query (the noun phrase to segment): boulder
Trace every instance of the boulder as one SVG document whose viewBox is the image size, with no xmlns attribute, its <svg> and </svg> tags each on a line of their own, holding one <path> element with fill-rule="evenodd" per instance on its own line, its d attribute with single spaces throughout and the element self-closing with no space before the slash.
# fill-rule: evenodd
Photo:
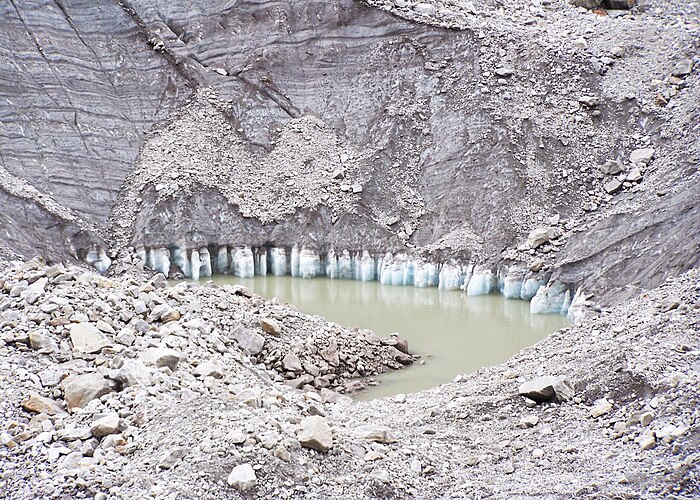
<svg viewBox="0 0 700 500">
<path fill-rule="evenodd" d="M 178 310 L 173 308 L 167 304 L 160 304 L 154 307 L 149 316 L 150 321 L 160 320 L 161 322 L 166 323 L 172 321 L 176 321 L 180 319 L 181 315 Z"/>
<path fill-rule="evenodd" d="M 568 0 L 572 5 L 576 7 L 582 7 L 588 9 L 594 9 L 598 8 L 602 4 L 603 0 Z"/>
<path fill-rule="evenodd" d="M 262 351 L 265 341 L 265 337 L 239 324 L 230 334 L 230 337 L 243 349 L 252 355 L 257 355 Z"/>
<path fill-rule="evenodd" d="M 58 350 L 58 345 L 47 330 L 34 330 L 29 333 L 29 341 L 30 345 L 33 349 L 38 350 L 44 352 L 53 352 Z"/>
<path fill-rule="evenodd" d="M 264 332 L 277 337 L 281 336 L 281 327 L 277 321 L 271 318 L 260 318 L 260 326 Z"/>
<path fill-rule="evenodd" d="M 572 398 L 574 394 L 574 390 L 573 386 L 565 377 L 543 376 L 526 382 L 520 385 L 518 390 L 519 394 L 537 402 L 555 401 L 560 402 L 566 401 Z"/>
<path fill-rule="evenodd" d="M 90 427 L 91 434 L 96 438 L 100 438 L 111 434 L 115 434 L 119 432 L 119 427 L 120 421 L 118 413 L 114 412 L 107 415 L 94 421 Z"/>
<path fill-rule="evenodd" d="M 613 406 L 607 399 L 603 398 L 596 401 L 592 407 L 591 406 L 590 413 L 591 417 L 596 418 L 608 413 L 612 410 Z"/>
<path fill-rule="evenodd" d="M 73 344 L 73 350 L 84 353 L 96 353 L 111 345 L 109 341 L 101 331 L 92 323 L 79 323 L 71 326 L 70 331 L 70 337 Z"/>
<path fill-rule="evenodd" d="M 64 393 L 64 398 L 69 409 L 80 408 L 84 407 L 88 402 L 112 391 L 112 388 L 108 380 L 98 373 L 90 373 L 82 375 L 74 375 L 67 378 L 61 383 Z"/>
<path fill-rule="evenodd" d="M 654 156 L 655 150 L 652 148 L 643 148 L 634 150 L 630 154 L 629 159 L 631 163 L 636 164 L 645 165 L 649 163 Z"/>
<path fill-rule="evenodd" d="M 397 441 L 392 434 L 391 430 L 389 427 L 377 425 L 368 425 L 357 428 L 356 431 L 358 437 L 365 440 L 385 444 L 393 443 Z"/>
<path fill-rule="evenodd" d="M 138 386 L 148 387 L 152 384 L 152 380 L 150 370 L 141 361 L 129 359 L 125 359 L 121 367 L 118 369 L 110 371 L 109 378 L 119 382 L 123 387 Z"/>
<path fill-rule="evenodd" d="M 628 10 L 635 6 L 637 0 L 603 0 L 603 6 L 609 9 L 616 10 Z"/>
<path fill-rule="evenodd" d="M 218 363 L 211 361 L 206 361 L 197 365 L 194 371 L 197 376 L 204 377 L 223 378 L 223 369 Z"/>
<path fill-rule="evenodd" d="M 229 485 L 236 488 L 242 492 L 249 490 L 255 487 L 257 483 L 257 479 L 255 471 L 249 463 L 244 463 L 233 468 L 228 477 L 227 481 Z"/>
<path fill-rule="evenodd" d="M 536 228 L 529 233 L 527 240 L 529 247 L 535 249 L 549 241 L 549 234 L 546 228 Z"/>
<path fill-rule="evenodd" d="M 311 416 L 306 418 L 302 421 L 300 430 L 297 436 L 297 438 L 302 447 L 312 449 L 324 453 L 330 450 L 333 444 L 333 435 L 330 427 L 325 418 L 318 416 Z"/>
<path fill-rule="evenodd" d="M 32 304 L 36 303 L 39 298 L 45 293 L 45 287 L 48 282 L 48 278 L 41 278 L 36 281 L 27 287 L 24 298 L 28 304 Z"/>
<path fill-rule="evenodd" d="M 693 63 L 692 59 L 685 59 L 678 61 L 672 70 L 671 74 L 675 77 L 683 77 L 691 74 L 693 67 Z"/>
<path fill-rule="evenodd" d="M 66 413 L 61 404 L 55 400 L 32 393 L 26 400 L 22 402 L 22 407 L 28 411 L 38 413 L 44 413 L 48 415 L 61 415 Z"/>
<path fill-rule="evenodd" d="M 608 181 L 604 184 L 604 190 L 609 194 L 614 194 L 618 192 L 622 189 L 623 185 L 618 179 L 615 178 Z"/>
<path fill-rule="evenodd" d="M 154 347 L 146 350 L 139 358 L 145 365 L 152 365 L 159 368 L 164 367 L 168 367 L 171 371 L 175 371 L 182 357 L 181 353 L 172 349 Z"/>
<path fill-rule="evenodd" d="M 300 359 L 296 354 L 289 352 L 282 360 L 282 368 L 287 371 L 295 372 L 299 372 L 303 371 Z"/>
<path fill-rule="evenodd" d="M 621 162 L 616 160 L 608 160 L 603 164 L 599 166 L 599 171 L 605 175 L 616 175 L 622 172 L 624 168 Z"/>
</svg>

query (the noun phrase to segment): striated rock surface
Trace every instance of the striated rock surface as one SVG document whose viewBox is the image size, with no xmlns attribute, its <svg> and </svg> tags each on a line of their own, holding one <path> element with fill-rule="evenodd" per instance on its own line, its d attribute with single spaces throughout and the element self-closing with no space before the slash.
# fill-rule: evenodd
<svg viewBox="0 0 700 500">
<path fill-rule="evenodd" d="M 556 244 L 535 245 L 559 281 L 598 292 L 599 302 L 616 302 L 697 264 L 697 138 L 691 130 L 698 117 L 698 92 L 692 54 L 698 48 L 692 26 L 672 21 L 699 15 L 692 5 L 674 4 L 602 17 L 559 2 L 525 8 L 521 2 L 485 3 L 477 9 L 469 2 L 308 1 L 243 2 L 228 10 L 215 1 L 199 2 L 196 9 L 185 2 L 101 2 L 10 2 L 2 8 L 0 101 L 0 136 L 6 143 L 0 164 L 2 248 L 28 256 L 39 253 L 52 260 L 78 259 L 107 270 L 114 256 L 128 246 L 200 248 L 210 245 L 305 245 L 320 252 L 331 246 L 356 250 L 417 252 L 439 262 L 454 258 L 493 266 L 504 259 L 526 263 L 532 255 L 519 243 L 554 212 L 561 216 L 564 235 Z M 638 157 L 639 151 L 653 151 L 653 158 L 643 158 L 639 173 L 608 186 L 592 165 Z M 109 221 L 109 235 L 97 227 Z M 669 238 L 652 238 L 659 230 Z M 648 36 L 655 29 L 663 39 Z"/>
</svg>

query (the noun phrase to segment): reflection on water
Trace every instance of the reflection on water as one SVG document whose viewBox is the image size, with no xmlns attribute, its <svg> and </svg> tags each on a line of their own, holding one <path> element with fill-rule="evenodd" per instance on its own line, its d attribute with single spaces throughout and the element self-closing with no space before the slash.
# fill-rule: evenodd
<svg viewBox="0 0 700 500">
<path fill-rule="evenodd" d="M 377 377 L 381 385 L 369 388 L 358 395 L 358 399 L 368 399 L 422 390 L 450 381 L 457 375 L 501 362 L 526 346 L 532 345 L 552 332 L 568 324 L 565 318 L 559 315 L 530 315 L 528 302 L 516 300 L 507 300 L 499 295 L 469 297 L 460 291 L 442 291 L 435 288 L 422 288 L 382 285 L 377 282 L 363 282 L 351 280 L 331 280 L 326 278 L 302 279 L 288 277 L 259 276 L 249 279 L 242 279 L 231 276 L 218 275 L 212 278 L 217 284 L 239 283 L 268 298 L 276 297 L 282 302 L 288 302 L 307 314 L 320 315 L 331 321 L 347 327 L 369 328 L 384 337 L 396 331 L 408 340 L 410 352 L 422 355 L 425 365 L 417 363 L 408 368 Z"/>
</svg>

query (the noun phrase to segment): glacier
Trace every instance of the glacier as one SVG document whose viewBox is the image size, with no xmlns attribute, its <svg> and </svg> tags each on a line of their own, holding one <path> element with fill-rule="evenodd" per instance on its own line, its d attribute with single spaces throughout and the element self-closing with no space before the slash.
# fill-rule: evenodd
<svg viewBox="0 0 700 500">
<path fill-rule="evenodd" d="M 567 315 L 572 305 L 578 307 L 581 299 L 574 289 L 558 281 L 549 279 L 549 274 L 530 272 L 520 264 L 495 268 L 484 264 L 464 263 L 452 260 L 440 264 L 404 253 L 373 254 L 367 250 L 357 251 L 330 249 L 325 254 L 301 245 L 287 247 L 265 246 L 261 247 L 214 245 L 188 249 L 178 244 L 167 248 L 135 248 L 135 255 L 148 267 L 167 276 L 176 268 L 187 278 L 198 280 L 216 273 L 233 275 L 244 278 L 270 274 L 277 276 L 289 275 L 307 279 L 324 276 L 333 279 L 368 281 L 376 280 L 385 285 L 423 287 L 435 287 L 447 291 L 461 291 L 471 296 L 499 293 L 508 299 L 530 301 L 530 309 L 533 314 L 554 313 Z M 88 254 L 91 265 L 104 267 L 108 260 L 105 252 L 95 248 Z"/>
</svg>

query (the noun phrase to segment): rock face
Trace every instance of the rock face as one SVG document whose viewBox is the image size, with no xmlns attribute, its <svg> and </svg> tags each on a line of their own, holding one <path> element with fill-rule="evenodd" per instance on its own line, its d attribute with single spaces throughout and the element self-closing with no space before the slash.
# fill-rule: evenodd
<svg viewBox="0 0 700 500">
<path fill-rule="evenodd" d="M 697 145 L 689 132 L 662 138 L 666 129 L 691 130 L 697 111 L 697 88 L 660 89 L 664 102 L 681 99 L 682 106 L 668 106 L 650 121 L 642 103 L 657 99 L 647 82 L 667 72 L 692 80 L 692 60 L 672 48 L 693 45 L 694 33 L 670 21 L 660 40 L 642 37 L 634 59 L 614 45 L 610 50 L 590 45 L 591 55 L 561 50 L 580 38 L 607 36 L 626 41 L 650 19 L 634 18 L 630 24 L 594 22 L 569 4 L 526 9 L 480 5 L 486 14 L 479 17 L 471 2 L 249 2 L 229 11 L 213 0 L 204 0 L 193 10 L 177 2 L 137 0 L 98 8 L 83 4 L 16 2 L 2 7 L 2 60 L 0 113 L 16 119 L 0 124 L 0 135 L 9 145 L 0 164 L 1 247 L 28 256 L 39 253 L 54 260 L 83 260 L 104 270 L 127 244 L 164 249 L 180 241 L 188 252 L 214 243 L 232 245 L 329 246 L 357 251 L 369 243 L 372 251 L 424 250 L 437 259 L 498 260 L 504 247 L 515 247 L 555 209 L 566 220 L 588 219 L 587 206 L 599 217 L 550 254 L 563 281 L 592 288 L 616 279 L 620 286 L 650 287 L 695 264 L 696 248 L 649 237 L 661 225 L 697 236 L 697 183 L 688 182 Z M 655 176 L 645 176 L 641 216 L 631 199 L 609 208 L 606 191 L 588 166 L 621 156 L 618 138 L 633 149 L 655 149 Z M 544 12 L 553 28 L 551 39 L 538 36 L 529 29 Z M 660 21 L 687 16 L 676 5 L 652 16 Z M 654 189 L 664 189 L 675 187 L 660 212 Z M 178 266 L 168 258 L 157 260 L 165 274 Z M 630 249 L 644 261 L 613 257 Z M 106 226 L 118 245 L 111 250 L 101 226 Z M 535 37 L 543 46 L 536 54 L 526 51 Z M 304 50 L 293 48 L 288 41 L 303 38 Z M 601 5 L 618 8 L 630 2 L 616 0 Z M 514 26 L 505 26 L 502 17 L 515 16 Z M 639 89 L 634 99 L 627 99 L 627 88 Z M 53 79 L 49 93 L 43 83 L 48 74 Z M 608 245 L 623 247 L 622 252 L 607 252 Z M 47 168 L 35 158 L 51 159 Z M 158 133 L 145 134 L 159 122 Z M 634 77 L 622 83 L 621 73 Z M 659 68 L 641 62 L 658 61 Z"/>
</svg>

